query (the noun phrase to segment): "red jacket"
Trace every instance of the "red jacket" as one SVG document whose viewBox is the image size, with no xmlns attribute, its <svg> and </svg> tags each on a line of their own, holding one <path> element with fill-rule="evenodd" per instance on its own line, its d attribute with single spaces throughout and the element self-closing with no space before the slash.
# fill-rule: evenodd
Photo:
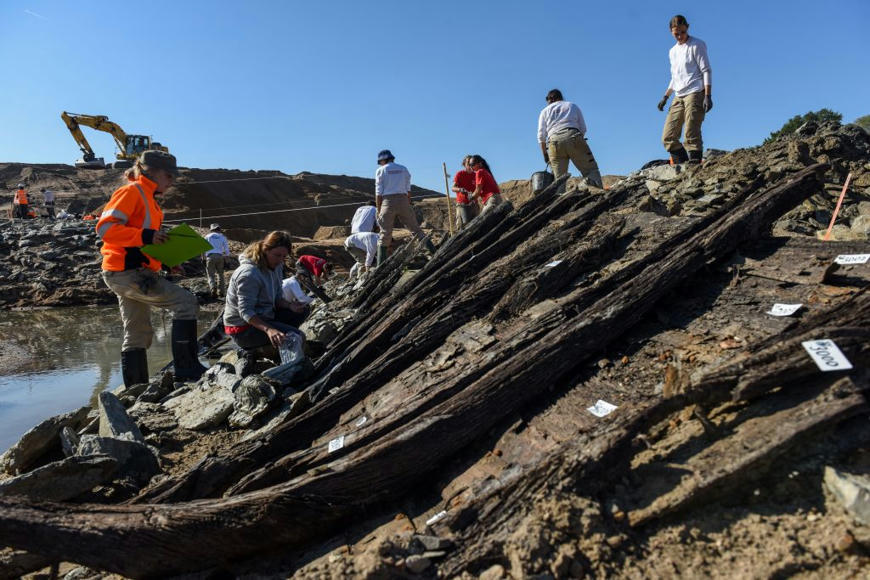
<svg viewBox="0 0 870 580">
<path fill-rule="evenodd" d="M 155 271 L 161 268 L 160 262 L 142 253 L 140 247 L 151 243 L 155 232 L 161 227 L 163 214 L 154 197 L 157 184 L 144 176 L 140 176 L 137 180 L 122 186 L 113 193 L 97 223 L 96 230 L 103 242 L 101 252 L 103 256 L 102 269 L 110 271 L 121 271 L 145 267 Z"/>
</svg>

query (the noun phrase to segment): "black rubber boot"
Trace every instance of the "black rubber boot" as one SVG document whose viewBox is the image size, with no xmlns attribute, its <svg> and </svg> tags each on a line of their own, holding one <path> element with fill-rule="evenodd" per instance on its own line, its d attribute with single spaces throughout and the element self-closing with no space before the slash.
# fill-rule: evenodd
<svg viewBox="0 0 870 580">
<path fill-rule="evenodd" d="M 693 150 L 688 152 L 688 162 L 691 164 L 700 164 L 702 161 L 702 151 L 698 150 L 698 151 Z"/>
<path fill-rule="evenodd" d="M 137 384 L 149 383 L 149 377 L 146 350 L 142 348 L 121 351 L 121 367 L 123 380 L 126 387 L 129 388 Z"/>
<path fill-rule="evenodd" d="M 687 162 L 689 160 L 689 156 L 684 147 L 680 147 L 680 149 L 675 151 L 671 152 L 671 159 L 673 164 L 675 165 Z"/>
<path fill-rule="evenodd" d="M 194 380 L 199 379 L 207 369 L 199 361 L 197 356 L 198 346 L 196 331 L 196 320 L 172 320 L 172 349 L 174 370 L 176 379 Z"/>
<path fill-rule="evenodd" d="M 380 244 L 378 244 L 377 249 L 377 259 L 376 264 L 378 268 L 386 261 L 387 257 L 387 247 Z"/>
</svg>

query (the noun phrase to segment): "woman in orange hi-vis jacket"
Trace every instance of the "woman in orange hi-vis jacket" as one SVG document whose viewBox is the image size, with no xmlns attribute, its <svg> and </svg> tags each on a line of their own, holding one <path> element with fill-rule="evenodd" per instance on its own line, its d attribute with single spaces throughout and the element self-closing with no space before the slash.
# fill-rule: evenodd
<svg viewBox="0 0 870 580">
<path fill-rule="evenodd" d="M 121 358 L 124 383 L 128 386 L 149 382 L 146 352 L 154 337 L 149 314 L 152 307 L 170 309 L 173 314 L 171 342 L 176 379 L 197 380 L 206 369 L 198 360 L 196 322 L 198 307 L 197 298 L 190 292 L 158 275 L 163 264 L 140 251 L 141 247 L 148 244 L 162 244 L 168 240 L 168 235 L 160 230 L 163 214 L 154 197 L 170 188 L 178 172 L 175 157 L 163 151 L 149 150 L 142 153 L 129 174 L 129 182 L 114 192 L 96 225 L 96 230 L 103 243 L 101 250 L 103 278 L 108 287 L 117 295 L 124 329 Z"/>
</svg>

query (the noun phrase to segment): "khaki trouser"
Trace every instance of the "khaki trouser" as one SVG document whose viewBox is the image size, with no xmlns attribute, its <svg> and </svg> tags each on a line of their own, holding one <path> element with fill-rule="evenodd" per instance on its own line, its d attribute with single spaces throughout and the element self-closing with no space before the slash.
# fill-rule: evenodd
<svg viewBox="0 0 870 580">
<path fill-rule="evenodd" d="M 404 227 L 410 230 L 419 239 L 425 238 L 425 234 L 419 226 L 408 196 L 404 194 L 391 195 L 383 196 L 380 211 L 377 217 L 378 224 L 381 231 L 379 237 L 379 245 L 389 248 L 392 244 L 392 232 L 395 220 L 398 217 Z"/>
<path fill-rule="evenodd" d="M 683 146 L 680 142 L 681 133 L 685 125 L 685 150 L 701 152 L 703 148 L 702 142 L 701 127 L 705 114 L 703 107 L 705 92 L 701 90 L 682 97 L 674 97 L 668 112 L 662 135 L 662 142 L 666 150 L 672 153 L 680 150 Z"/>
<path fill-rule="evenodd" d="M 461 229 L 471 221 L 475 217 L 479 214 L 479 204 L 475 201 L 464 204 L 456 203 L 456 229 Z"/>
<path fill-rule="evenodd" d="M 224 255 L 217 253 L 206 255 L 206 274 L 209 287 L 211 291 L 221 294 L 225 293 L 224 266 Z"/>
<path fill-rule="evenodd" d="M 175 320 L 196 320 L 198 309 L 197 299 L 192 293 L 160 276 L 155 272 L 144 267 L 134 270 L 119 271 L 102 271 L 103 278 L 107 286 L 117 295 L 124 329 L 123 351 L 139 348 L 149 348 L 153 338 L 153 330 L 150 318 L 151 307 L 170 309 Z"/>
<path fill-rule="evenodd" d="M 596 161 L 583 135 L 578 130 L 570 129 L 553 134 L 549 139 L 548 153 L 555 180 L 567 172 L 569 160 L 573 162 L 582 175 L 597 187 L 602 187 L 600 172 Z"/>
<path fill-rule="evenodd" d="M 481 211 L 481 216 L 487 213 L 496 207 L 497 207 L 503 203 L 503 199 L 501 194 L 494 194 L 488 198 L 483 207 Z"/>
</svg>

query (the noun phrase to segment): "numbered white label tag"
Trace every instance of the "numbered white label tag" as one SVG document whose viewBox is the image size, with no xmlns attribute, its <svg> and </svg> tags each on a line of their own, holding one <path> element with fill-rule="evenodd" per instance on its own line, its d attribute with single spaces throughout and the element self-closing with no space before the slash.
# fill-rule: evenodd
<svg viewBox="0 0 870 580">
<path fill-rule="evenodd" d="M 860 264 L 864 264 L 870 261 L 870 254 L 847 254 L 845 255 L 838 255 L 835 260 L 836 263 L 842 265 Z"/>
<path fill-rule="evenodd" d="M 767 313 L 774 316 L 790 316 L 799 310 L 802 306 L 802 304 L 785 304 L 775 303 Z"/>
<path fill-rule="evenodd" d="M 589 412 L 598 417 L 603 417 L 609 414 L 614 411 L 618 407 L 614 405 L 603 400 L 598 400 L 593 406 L 586 408 Z"/>
<path fill-rule="evenodd" d="M 344 447 L 345 436 L 342 435 L 330 441 L 329 440 L 328 449 L 328 453 L 331 453 L 341 449 Z"/>
<path fill-rule="evenodd" d="M 546 264 L 544 267 L 547 268 L 551 268 L 556 266 L 562 263 L 563 260 L 556 260 Z"/>
<path fill-rule="evenodd" d="M 426 525 L 431 525 L 442 519 L 447 515 L 447 511 L 440 511 L 431 517 L 426 521 Z"/>
<path fill-rule="evenodd" d="M 825 339 L 821 340 L 806 341 L 802 342 L 803 346 L 822 371 L 831 371 L 848 370 L 853 368 L 851 364 L 833 341 Z"/>
</svg>

